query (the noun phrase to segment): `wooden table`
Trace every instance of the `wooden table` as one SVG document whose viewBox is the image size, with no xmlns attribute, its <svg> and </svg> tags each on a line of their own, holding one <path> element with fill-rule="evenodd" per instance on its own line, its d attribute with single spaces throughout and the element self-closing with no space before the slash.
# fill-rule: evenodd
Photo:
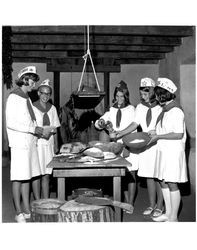
<svg viewBox="0 0 197 250">
<path fill-rule="evenodd" d="M 68 177 L 109 177 L 109 176 L 113 177 L 113 199 L 117 201 L 121 201 L 121 177 L 125 175 L 126 169 L 132 165 L 122 157 L 118 157 L 113 160 L 109 160 L 101 161 L 90 163 L 76 163 L 60 162 L 54 159 L 48 164 L 47 168 L 53 168 L 53 176 L 57 178 L 58 199 L 65 200 L 65 178 Z M 121 212 L 120 208 L 115 208 L 115 221 L 121 221 Z"/>
</svg>

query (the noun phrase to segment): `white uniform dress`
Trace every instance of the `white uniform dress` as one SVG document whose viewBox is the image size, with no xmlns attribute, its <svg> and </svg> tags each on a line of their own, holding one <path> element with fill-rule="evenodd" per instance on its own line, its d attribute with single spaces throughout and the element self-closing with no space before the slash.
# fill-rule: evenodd
<svg viewBox="0 0 197 250">
<path fill-rule="evenodd" d="M 117 131 L 119 131 L 123 130 L 129 126 L 134 120 L 135 114 L 135 107 L 131 105 L 129 105 L 121 109 L 121 113 L 122 113 L 120 125 L 119 127 L 116 127 L 116 117 L 118 109 L 113 107 L 111 107 L 109 111 L 104 114 L 101 118 L 105 120 L 105 122 L 107 121 L 111 121 L 113 126 L 113 129 Z M 129 171 L 133 171 L 138 169 L 138 155 L 133 153 L 130 153 L 128 158 L 127 156 L 126 160 L 129 161 L 132 165 L 133 166 L 128 168 Z M 122 139 L 121 139 L 117 141 L 122 143 Z M 98 120 L 95 122 L 98 123 Z"/>
<path fill-rule="evenodd" d="M 187 180 L 186 162 L 185 157 L 185 151 L 186 131 L 183 111 L 180 108 L 174 107 L 164 114 L 161 128 L 161 121 L 157 124 L 156 129 L 157 134 L 164 134 L 173 132 L 176 133 L 184 133 L 183 138 L 178 140 L 158 140 L 157 145 L 157 151 L 154 176 L 159 179 L 168 182 L 186 182 Z"/>
<path fill-rule="evenodd" d="M 46 168 L 47 164 L 51 161 L 54 155 L 54 136 L 52 135 L 48 140 L 41 138 L 39 138 L 37 143 L 39 158 L 41 170 L 41 174 L 43 175 L 52 173 L 52 169 L 50 168 Z M 47 113 L 50 121 L 50 126 L 55 126 L 56 128 L 60 126 L 60 123 L 55 106 L 53 104 Z M 34 106 L 33 106 L 36 119 L 38 126 L 43 126 L 43 119 L 44 113 Z"/>
<path fill-rule="evenodd" d="M 151 108 L 152 118 L 150 123 L 148 127 L 146 121 L 146 115 L 149 108 L 141 103 L 137 105 L 135 112 L 135 120 L 134 120 L 137 124 L 141 126 L 143 132 L 147 132 L 155 129 L 157 119 L 162 110 L 163 109 L 159 106 L 161 105 L 155 105 L 157 106 Z M 150 178 L 153 178 L 155 165 L 156 153 L 156 145 L 154 145 L 143 152 L 139 154 L 139 163 L 138 176 Z"/>
<path fill-rule="evenodd" d="M 6 122 L 7 130 L 9 145 L 11 149 L 11 159 L 10 180 L 18 180 L 18 181 L 31 179 L 31 178 L 36 176 L 41 175 L 36 142 L 38 138 L 33 135 L 36 125 L 32 120 L 27 106 L 27 99 L 15 94 L 11 93 L 7 99 L 6 110 Z M 29 99 L 29 100 L 31 104 L 31 100 Z"/>
</svg>

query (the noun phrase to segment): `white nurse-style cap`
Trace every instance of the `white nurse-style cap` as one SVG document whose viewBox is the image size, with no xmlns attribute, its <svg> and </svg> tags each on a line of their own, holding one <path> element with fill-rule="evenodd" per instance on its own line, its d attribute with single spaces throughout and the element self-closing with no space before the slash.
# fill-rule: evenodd
<svg viewBox="0 0 197 250">
<path fill-rule="evenodd" d="M 140 87 L 155 87 L 155 81 L 150 78 L 142 78 L 141 80 Z"/>
<path fill-rule="evenodd" d="M 39 89 L 41 87 L 47 87 L 51 89 L 52 91 L 52 88 L 51 83 L 49 79 L 44 79 L 46 80 L 42 81 L 38 88 Z"/>
<path fill-rule="evenodd" d="M 36 67 L 34 66 L 30 66 L 23 68 L 18 74 L 18 79 L 20 79 L 23 75 L 28 74 L 34 74 L 36 77 L 36 81 L 39 81 L 39 75 L 37 73 Z"/>
<path fill-rule="evenodd" d="M 158 78 L 157 81 L 157 86 L 167 90 L 171 93 L 172 93 L 172 94 L 176 92 L 177 88 L 176 86 L 170 79 L 166 78 Z"/>
</svg>

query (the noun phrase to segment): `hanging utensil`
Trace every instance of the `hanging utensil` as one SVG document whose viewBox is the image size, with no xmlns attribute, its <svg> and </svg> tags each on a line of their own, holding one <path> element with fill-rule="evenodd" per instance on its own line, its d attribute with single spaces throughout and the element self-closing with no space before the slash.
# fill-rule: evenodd
<svg viewBox="0 0 197 250">
<path fill-rule="evenodd" d="M 105 92 L 102 92 L 99 85 L 95 69 L 92 58 L 89 46 L 89 24 L 87 27 L 87 51 L 85 55 L 83 56 L 84 62 L 79 84 L 78 89 L 77 91 L 73 92 L 73 96 L 74 106 L 75 108 L 84 109 L 91 109 L 96 107 L 101 101 L 105 95 Z M 96 83 L 97 89 L 90 88 L 86 90 L 85 87 L 83 90 L 82 87 L 82 82 L 84 75 L 85 70 L 87 65 L 87 61 L 89 57 L 91 64 L 94 75 L 94 76 Z"/>
</svg>

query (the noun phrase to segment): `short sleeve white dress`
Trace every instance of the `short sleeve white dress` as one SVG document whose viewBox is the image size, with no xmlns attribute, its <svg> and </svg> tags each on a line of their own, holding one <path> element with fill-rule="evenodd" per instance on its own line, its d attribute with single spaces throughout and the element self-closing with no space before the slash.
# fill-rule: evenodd
<svg viewBox="0 0 197 250">
<path fill-rule="evenodd" d="M 11 160 L 10 177 L 11 181 L 15 181 L 28 180 L 41 174 L 38 156 L 37 147 L 37 138 L 33 134 L 35 130 L 36 124 L 31 118 L 28 108 L 27 103 L 27 99 L 11 92 L 7 100 L 6 109 L 6 124 L 8 137 L 9 145 L 11 149 Z M 30 98 L 29 100 L 30 104 L 32 105 Z"/>
<path fill-rule="evenodd" d="M 151 108 L 152 118 L 149 125 L 147 126 L 146 118 L 146 114 L 147 114 L 149 108 L 141 103 L 137 105 L 135 112 L 135 120 L 134 120 L 137 124 L 141 126 L 143 132 L 147 132 L 155 129 L 157 119 L 162 110 L 159 104 Z M 156 145 L 154 145 L 146 150 L 139 154 L 139 163 L 138 176 L 142 177 L 153 178 L 155 165 L 156 153 Z"/>
<path fill-rule="evenodd" d="M 176 133 L 184 133 L 183 138 L 178 140 L 158 140 L 157 145 L 157 152 L 156 156 L 154 176 L 160 180 L 164 180 L 166 182 L 173 182 L 177 183 L 182 182 L 187 182 L 188 178 L 187 177 L 187 173 L 185 155 L 186 128 L 185 126 L 184 113 L 179 107 L 175 107 L 164 113 L 163 121 L 161 127 L 161 121 L 157 124 L 156 129 L 157 134 L 164 134 L 173 132 Z"/>
<path fill-rule="evenodd" d="M 46 168 L 47 164 L 51 161 L 54 155 L 54 137 L 53 135 L 47 140 L 42 138 L 38 139 L 37 145 L 38 149 L 39 158 L 41 170 L 41 174 L 43 175 L 52 173 L 52 169 L 50 168 Z M 60 122 L 58 116 L 57 111 L 54 105 L 53 104 L 47 113 L 48 116 L 50 121 L 50 126 L 55 126 L 56 128 L 60 126 Z M 37 124 L 42 127 L 43 125 L 43 119 L 44 113 L 36 107 L 34 105 L 34 111 L 36 118 Z"/>
</svg>

